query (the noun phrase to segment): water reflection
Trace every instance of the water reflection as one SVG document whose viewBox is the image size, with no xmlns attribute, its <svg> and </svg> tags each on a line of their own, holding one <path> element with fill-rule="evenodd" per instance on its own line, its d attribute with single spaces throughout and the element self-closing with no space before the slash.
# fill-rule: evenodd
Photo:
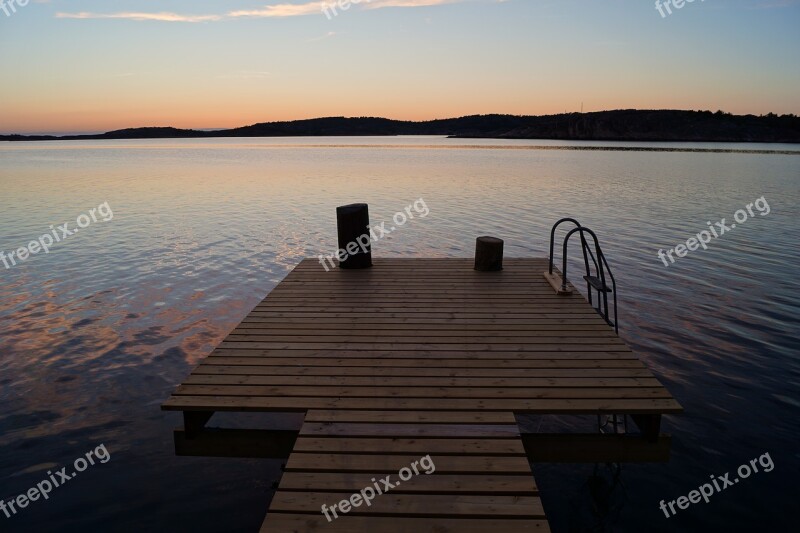
<svg viewBox="0 0 800 533">
<path fill-rule="evenodd" d="M 631 465 L 620 475 L 592 466 L 536 465 L 536 476 L 555 530 L 606 528 L 637 532 L 645 522 L 655 530 L 737 528 L 742 524 L 782 525 L 791 495 L 789 473 L 797 463 L 799 356 L 795 338 L 800 289 L 798 229 L 800 158 L 789 156 L 419 148 L 454 140 L 377 140 L 395 145 L 391 149 L 299 148 L 282 139 L 240 144 L 228 140 L 21 144 L 0 147 L 0 249 L 11 250 L 106 200 L 116 216 L 9 270 L 0 269 L 0 497 L 11 498 L 39 480 L 42 465 L 67 462 L 104 442 L 113 460 L 85 475 L 44 505 L 2 524 L 21 531 L 77 530 L 177 530 L 190 527 L 198 531 L 253 530 L 260 524 L 280 465 L 275 462 L 174 458 L 170 436 L 177 417 L 159 412 L 159 404 L 184 377 L 301 258 L 331 252 L 336 246 L 334 206 L 357 201 L 368 201 L 373 221 L 385 220 L 414 200 L 424 198 L 431 214 L 382 239 L 373 249 L 376 256 L 470 257 L 477 234 L 503 236 L 509 256 L 546 256 L 551 222 L 570 214 L 597 230 L 619 283 L 621 332 L 686 408 L 686 416 L 668 418 L 664 426 L 676 436 L 669 465 Z M 774 472 L 718 499 L 705 514 L 691 511 L 666 523 L 656 502 L 687 492 L 712 473 L 722 473 L 767 450 L 775 460 Z M 714 242 L 713 246 L 666 269 L 655 255 L 763 194 L 769 199 L 773 212 Z M 583 422 L 564 418 L 561 429 L 579 429 Z M 364 143 L 373 141 L 337 139 L 328 144 Z M 495 145 L 521 141 L 474 141 Z"/>
</svg>

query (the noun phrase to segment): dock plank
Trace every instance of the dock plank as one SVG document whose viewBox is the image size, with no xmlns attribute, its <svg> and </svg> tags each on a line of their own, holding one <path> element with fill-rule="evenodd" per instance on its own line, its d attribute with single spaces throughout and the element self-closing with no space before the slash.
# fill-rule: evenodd
<svg viewBox="0 0 800 533">
<path fill-rule="evenodd" d="M 314 514 L 297 514 L 271 513 L 263 525 L 262 533 L 289 532 L 299 533 L 306 532 L 350 533 L 374 531 L 384 533 L 485 533 L 489 531 L 496 533 L 546 533 L 551 530 L 545 520 L 493 519 L 477 520 L 473 518 L 449 519 L 413 518 L 393 516 L 383 517 L 344 516 L 329 523 L 323 516 Z"/>
<path fill-rule="evenodd" d="M 519 476 L 479 474 L 439 474 L 416 477 L 414 482 L 396 490 L 422 494 L 450 493 L 455 494 L 499 494 L 512 495 L 523 494 L 536 495 L 538 491 L 533 478 L 527 475 Z M 281 490 L 294 491 L 356 492 L 372 484 L 372 474 L 330 473 L 322 473 L 286 472 L 281 481 Z"/>
<path fill-rule="evenodd" d="M 539 498 L 527 496 L 485 495 L 454 495 L 384 494 L 374 500 L 371 506 L 364 505 L 351 511 L 351 516 L 367 515 L 444 518 L 456 516 L 480 518 L 523 518 L 532 516 L 544 518 L 544 512 Z M 276 512 L 319 512 L 322 505 L 334 503 L 349 498 L 352 493 L 328 493 L 279 491 L 273 499 L 270 510 Z"/>
<path fill-rule="evenodd" d="M 341 437 L 337 438 L 317 437 L 299 437 L 295 444 L 294 451 L 314 453 L 351 453 L 355 450 L 362 454 L 398 455 L 431 454 L 464 456 L 468 455 L 489 456 L 521 456 L 525 454 L 523 443 L 517 439 L 467 438 L 449 439 L 425 438 L 427 439 L 394 437 L 390 438 L 370 437 Z"/>
<path fill-rule="evenodd" d="M 482 399 L 440 399 L 436 401 L 425 399 L 347 398 L 301 397 L 284 398 L 280 397 L 213 396 L 172 395 L 161 407 L 165 410 L 192 411 L 289 412 L 305 412 L 309 409 L 377 410 L 417 410 L 422 411 L 447 409 L 457 411 L 483 410 L 538 414 L 620 414 L 666 414 L 683 412 L 680 404 L 672 398 L 662 399 L 539 399 L 535 400 L 519 399 L 492 400 Z"/>
<path fill-rule="evenodd" d="M 267 376 L 211 374 L 193 374 L 184 381 L 184 385 L 292 385 L 322 387 L 328 386 L 371 387 L 446 387 L 450 388 L 469 387 L 529 388 L 548 387 L 656 387 L 661 384 L 654 378 L 537 378 L 441 377 L 386 377 L 374 376 L 370 377 L 338 376 L 291 376 L 271 375 Z"/>
</svg>

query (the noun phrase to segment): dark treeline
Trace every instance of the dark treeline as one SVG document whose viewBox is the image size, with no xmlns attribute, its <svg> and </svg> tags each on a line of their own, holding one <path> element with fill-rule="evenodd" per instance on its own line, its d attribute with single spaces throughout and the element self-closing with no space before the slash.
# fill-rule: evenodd
<svg viewBox="0 0 800 533">
<path fill-rule="evenodd" d="M 426 121 L 402 121 L 369 117 L 350 118 L 336 117 L 291 121 L 261 123 L 232 129 L 208 131 L 158 127 L 133 128 L 92 135 L 56 136 L 34 136 L 12 135 L 0 136 L 4 141 L 184 138 L 247 137 L 435 135 L 443 135 L 462 138 L 551 139 L 572 140 L 643 141 L 770 142 L 800 143 L 800 117 L 793 115 L 733 115 L 725 112 L 665 110 L 618 110 L 588 113 L 571 113 L 541 116 L 481 115 Z"/>
</svg>

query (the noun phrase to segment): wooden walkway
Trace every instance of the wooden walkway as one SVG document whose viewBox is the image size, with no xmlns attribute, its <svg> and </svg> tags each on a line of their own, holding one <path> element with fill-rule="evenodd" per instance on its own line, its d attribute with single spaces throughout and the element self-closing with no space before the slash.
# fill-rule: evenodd
<svg viewBox="0 0 800 533">
<path fill-rule="evenodd" d="M 458 417 L 446 412 L 426 413 L 363 411 L 309 411 L 261 532 L 313 531 L 350 532 L 373 531 L 393 533 L 422 532 L 549 531 L 541 503 L 514 417 L 509 414 L 488 415 L 480 412 L 460 412 Z M 374 498 L 369 506 L 362 504 L 335 519 L 329 511 L 330 523 L 319 510 L 324 503 L 329 507 L 349 498 L 387 475 L 391 476 L 387 481 L 396 487 Z M 397 472 L 428 455 L 435 468 L 429 475 L 417 465 L 418 475 L 409 470 L 403 482 Z M 378 481 L 378 489 L 386 486 Z"/>
<path fill-rule="evenodd" d="M 528 459 L 558 460 L 562 449 L 567 460 L 664 460 L 669 448 L 669 438 L 660 435 L 660 415 L 681 412 L 679 404 L 578 293 L 558 297 L 543 276 L 547 259 L 506 259 L 503 272 L 474 272 L 472 259 L 375 259 L 371 270 L 324 270 L 317 260 L 306 259 L 269 294 L 171 396 L 162 408 L 184 412 L 184 428 L 176 431 L 176 449 L 181 454 L 289 457 L 262 531 L 437 531 L 548 531 Z M 643 433 L 635 439 L 598 440 L 598 435 L 586 435 L 587 441 L 521 434 L 514 414 L 630 414 Z M 216 411 L 303 412 L 306 416 L 300 432 L 274 431 L 217 433 L 204 427 Z M 415 475 L 394 489 L 328 523 L 320 508 L 334 505 L 389 474 L 396 482 L 399 470 L 429 454 L 435 465 L 435 473 Z"/>
</svg>

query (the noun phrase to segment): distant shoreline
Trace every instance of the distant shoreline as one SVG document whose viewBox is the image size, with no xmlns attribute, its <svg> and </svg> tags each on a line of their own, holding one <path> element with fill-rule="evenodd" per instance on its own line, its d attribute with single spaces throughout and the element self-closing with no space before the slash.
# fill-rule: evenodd
<svg viewBox="0 0 800 533">
<path fill-rule="evenodd" d="M 370 117 L 333 117 L 293 121 L 261 123 L 237 128 L 217 130 L 198 130 L 163 127 L 132 128 L 88 135 L 0 135 L 0 141 L 103 140 L 286 137 L 332 137 L 434 135 L 462 139 L 496 139 L 631 142 L 783 143 L 800 145 L 800 117 L 793 115 L 732 115 L 724 112 L 667 110 L 619 110 L 588 113 L 571 113 L 541 116 L 481 115 L 426 121 L 403 121 Z"/>
<path fill-rule="evenodd" d="M 616 151 L 639 152 L 667 152 L 712 153 L 754 154 L 777 155 L 800 155 L 800 147 L 796 150 L 735 149 L 715 148 L 669 147 L 625 146 L 590 146 L 568 145 L 524 145 L 520 146 L 508 145 L 499 146 L 491 145 L 454 145 L 450 146 L 436 145 L 411 145 L 343 144 L 339 145 L 323 144 L 309 144 L 305 145 L 286 145 L 293 148 L 353 148 L 412 149 L 417 148 L 446 150 L 451 149 L 515 150 L 532 150 L 589 151 Z"/>
<path fill-rule="evenodd" d="M 573 145 L 488 145 L 466 144 L 445 145 L 411 144 L 274 144 L 270 145 L 253 146 L 250 148 L 279 149 L 291 148 L 296 149 L 348 149 L 445 150 L 467 150 L 558 151 L 597 151 L 620 152 L 648 152 L 693 153 L 740 154 L 759 155 L 791 155 L 800 156 L 800 146 L 795 150 L 782 150 L 726 148 L 665 147 L 651 146 L 595 146 Z M 168 138 L 143 139 L 111 139 L 115 140 L 171 140 Z M 182 149 L 200 148 L 200 146 L 182 145 Z M 219 139 L 222 137 L 208 137 L 209 140 Z M 263 139 L 271 139 L 277 137 L 263 137 Z M 254 137 L 247 137 L 251 139 L 259 139 Z M 175 140 L 184 140 L 177 137 Z"/>
</svg>

